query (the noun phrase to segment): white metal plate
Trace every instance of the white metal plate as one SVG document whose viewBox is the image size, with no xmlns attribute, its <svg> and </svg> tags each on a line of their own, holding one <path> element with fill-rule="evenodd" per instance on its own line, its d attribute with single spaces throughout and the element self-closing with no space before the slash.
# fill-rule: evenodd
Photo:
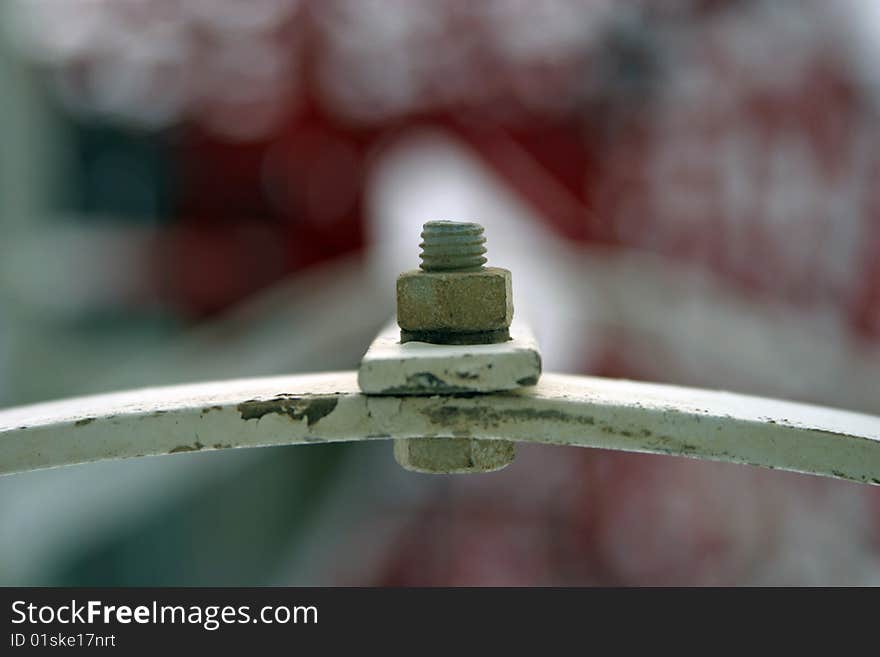
<svg viewBox="0 0 880 657">
<path fill-rule="evenodd" d="M 360 363 L 358 381 L 361 391 L 366 394 L 389 395 L 412 395 L 498 392 L 537 384 L 541 371 L 541 360 L 537 342 L 525 323 L 515 320 L 510 328 L 511 340 L 503 343 L 478 345 L 440 345 L 414 341 L 401 344 L 398 325 L 393 321 L 382 330 L 370 346 Z"/>
<path fill-rule="evenodd" d="M 369 396 L 359 393 L 355 371 L 256 379 L 246 379 L 137 390 L 37 404 L 0 411 L 0 474 L 107 459 L 231 448 L 422 437 L 470 437 L 680 455 L 811 473 L 880 485 L 880 418 L 845 411 L 716 391 L 548 373 L 534 386 L 510 392 L 464 396 Z"/>
</svg>

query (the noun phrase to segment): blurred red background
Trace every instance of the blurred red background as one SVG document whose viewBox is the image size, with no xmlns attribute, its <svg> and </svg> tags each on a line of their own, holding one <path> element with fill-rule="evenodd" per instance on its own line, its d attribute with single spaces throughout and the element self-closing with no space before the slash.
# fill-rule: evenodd
<svg viewBox="0 0 880 657">
<path fill-rule="evenodd" d="M 441 134 L 465 150 L 531 213 L 539 230 L 570 249 L 635 263 L 632 271 L 653 278 L 641 261 L 694 273 L 710 287 L 670 282 L 679 305 L 638 306 L 638 294 L 605 302 L 627 306 L 616 318 L 641 317 L 582 330 L 582 346 L 567 348 L 563 368 L 577 373 L 739 389 L 880 413 L 880 358 L 880 164 L 876 44 L 880 19 L 868 3 L 679 0 L 662 3 L 558 0 L 487 2 L 381 0 L 56 2 L 23 1 L 6 17 L 17 26 L 13 42 L 39 76 L 78 137 L 77 191 L 60 209 L 84 215 L 115 211 L 121 170 L 147 180 L 159 200 L 143 212 L 152 228 L 142 279 L 122 305 L 157 304 L 189 327 L 211 321 L 279 281 L 372 248 L 371 208 L 377 172 L 421 130 Z M 532 449 L 505 478 L 441 483 L 410 501 L 386 492 L 334 540 L 323 584 L 688 584 L 880 582 L 880 496 L 865 487 L 734 466 L 590 451 Z M 790 371 L 766 356 L 788 340 L 789 324 L 810 332 L 805 352 L 822 352 Z M 646 343 L 644 335 L 675 317 L 700 335 L 712 357 L 694 357 L 687 335 Z M 777 328 L 751 341 L 753 311 Z M 368 565 L 354 573 L 338 564 L 359 558 Z M 120 215 L 136 216 L 138 205 L 123 198 Z M 115 178 L 98 166 L 112 156 Z M 717 301 L 712 284 L 736 302 Z M 147 141 L 152 156 L 130 145 Z M 540 313 L 563 312 L 548 301 Z M 369 560 L 363 547 L 380 541 Z"/>
</svg>

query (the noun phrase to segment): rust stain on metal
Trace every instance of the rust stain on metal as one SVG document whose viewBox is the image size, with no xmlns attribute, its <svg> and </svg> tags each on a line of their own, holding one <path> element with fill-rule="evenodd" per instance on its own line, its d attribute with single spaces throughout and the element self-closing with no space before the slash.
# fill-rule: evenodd
<svg viewBox="0 0 880 657">
<path fill-rule="evenodd" d="M 336 409 L 339 397 L 331 396 L 299 397 L 282 395 L 268 400 L 252 400 L 240 403 L 237 407 L 241 417 L 245 421 L 254 419 L 258 420 L 268 414 L 285 415 L 296 421 L 306 418 L 309 428 Z"/>
</svg>

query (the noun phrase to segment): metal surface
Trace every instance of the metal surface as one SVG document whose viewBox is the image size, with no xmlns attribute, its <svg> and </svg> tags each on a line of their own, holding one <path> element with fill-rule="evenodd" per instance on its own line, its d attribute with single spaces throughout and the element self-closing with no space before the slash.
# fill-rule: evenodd
<svg viewBox="0 0 880 657">
<path fill-rule="evenodd" d="M 541 360 L 538 345 L 530 329 L 522 321 L 514 321 L 510 328 L 511 340 L 495 344 L 463 345 L 441 345 L 417 342 L 401 343 L 396 323 L 392 322 L 381 331 L 369 348 L 361 361 L 358 373 L 358 380 L 361 391 L 368 394 L 424 395 L 475 392 L 481 393 L 509 390 L 537 383 L 541 370 Z"/>
<path fill-rule="evenodd" d="M 880 418 L 820 407 L 720 392 L 587 377 L 545 374 L 538 385 L 511 392 L 461 396 L 367 396 L 359 393 L 355 371 L 254 379 L 148 389 L 65 400 L 0 411 L 0 472 L 7 473 L 106 459 L 237 447 L 416 437 L 470 437 L 672 454 L 765 466 L 876 484 L 880 483 Z"/>
</svg>

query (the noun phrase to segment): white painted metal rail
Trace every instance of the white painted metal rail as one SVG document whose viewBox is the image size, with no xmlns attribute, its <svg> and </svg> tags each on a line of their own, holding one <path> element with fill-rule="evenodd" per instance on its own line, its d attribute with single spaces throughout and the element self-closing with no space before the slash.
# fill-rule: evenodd
<svg viewBox="0 0 880 657">
<path fill-rule="evenodd" d="M 505 393 L 433 396 L 365 396 L 359 391 L 356 372 L 336 372 L 152 388 L 38 404 L 0 411 L 0 474 L 110 459 L 216 449 L 415 437 L 470 437 L 669 454 L 742 463 L 835 477 L 880 485 L 880 418 L 826 408 L 728 393 L 599 378 L 545 374 L 537 385 Z"/>
</svg>

